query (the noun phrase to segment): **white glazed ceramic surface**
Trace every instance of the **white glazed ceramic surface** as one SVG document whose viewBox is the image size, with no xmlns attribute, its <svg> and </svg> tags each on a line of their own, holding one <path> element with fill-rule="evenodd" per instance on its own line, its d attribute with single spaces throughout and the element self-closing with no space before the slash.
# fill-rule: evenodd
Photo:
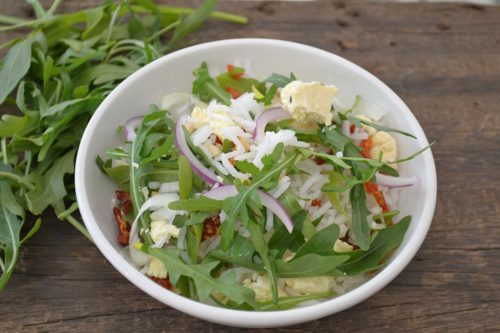
<svg viewBox="0 0 500 333">
<path fill-rule="evenodd" d="M 376 102 L 390 111 L 386 118 L 389 125 L 414 133 L 418 140 L 397 135 L 400 156 L 405 156 L 427 145 L 425 134 L 410 110 L 394 92 L 374 76 L 356 65 L 338 56 L 319 49 L 291 42 L 263 39 L 233 39 L 213 42 L 190 47 L 165 56 L 139 70 L 124 81 L 102 103 L 86 128 L 78 153 L 76 165 L 76 191 L 81 214 L 85 224 L 99 249 L 117 270 L 136 286 L 163 303 L 193 316 L 221 324 L 243 327 L 273 327 L 290 325 L 317 319 L 346 309 L 364 300 L 377 292 L 397 276 L 412 259 L 421 245 L 431 223 L 436 199 L 436 176 L 433 158 L 429 150 L 399 168 L 403 176 L 417 175 L 419 184 L 402 192 L 399 208 L 404 215 L 411 214 L 413 219 L 404 241 L 385 268 L 361 286 L 343 295 L 316 305 L 283 311 L 267 312 L 236 311 L 203 304 L 183 297 L 163 288 L 142 274 L 120 254 L 121 246 L 116 242 L 117 229 L 112 216 L 111 201 L 114 196 L 115 185 L 96 167 L 95 158 L 107 149 L 119 145 L 121 141 L 116 129 L 128 118 L 144 114 L 150 104 L 159 103 L 162 96 L 172 92 L 190 92 L 193 79 L 192 71 L 205 60 L 213 70 L 224 71 L 226 63 L 241 64 L 251 71 L 265 76 L 274 72 L 285 74 L 292 72 L 303 81 L 319 81 L 338 86 L 340 100 L 349 106 L 357 94 Z"/>
</svg>

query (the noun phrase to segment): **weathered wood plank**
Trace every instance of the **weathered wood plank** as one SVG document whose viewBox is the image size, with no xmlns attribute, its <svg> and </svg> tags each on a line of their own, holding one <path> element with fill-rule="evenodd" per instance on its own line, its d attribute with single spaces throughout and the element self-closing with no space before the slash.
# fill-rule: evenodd
<svg viewBox="0 0 500 333">
<path fill-rule="evenodd" d="M 438 140 L 433 149 L 438 171 L 439 192 L 435 218 L 427 239 L 416 257 L 396 280 L 375 296 L 351 309 L 317 321 L 276 331 L 281 332 L 313 331 L 374 332 L 500 331 L 500 177 L 498 171 L 500 154 L 500 8 L 466 5 L 392 4 L 328 1 L 314 3 L 248 2 L 236 3 L 229 1 L 220 3 L 220 8 L 247 15 L 252 21 L 247 27 L 212 21 L 191 38 L 193 43 L 225 38 L 258 37 L 286 39 L 313 45 L 341 55 L 368 69 L 384 81 L 405 100 L 421 123 L 430 140 Z M 4 332 L 175 331 L 239 331 L 194 319 L 157 302 L 137 289 L 117 273 L 98 251 L 67 225 L 47 216 L 42 231 L 24 248 L 20 264 L 8 288 L 0 296 L 1 314 L 0 331 Z M 30 16 L 27 6 L 16 0 L 1 0 L 0 13 Z M 63 12 L 101 2 L 66 0 L 60 8 Z M 200 1 L 169 1 L 178 4 L 192 4 Z M 2 34 L 0 42 L 16 35 Z"/>
</svg>

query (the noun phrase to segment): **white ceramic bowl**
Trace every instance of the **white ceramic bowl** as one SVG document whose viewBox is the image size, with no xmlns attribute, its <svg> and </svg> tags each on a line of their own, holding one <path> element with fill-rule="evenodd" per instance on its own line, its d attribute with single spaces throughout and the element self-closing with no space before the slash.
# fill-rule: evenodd
<svg viewBox="0 0 500 333">
<path fill-rule="evenodd" d="M 200 303 L 183 297 L 161 287 L 142 274 L 120 254 L 121 246 L 116 242 L 117 229 L 112 217 L 111 200 L 114 196 L 115 185 L 96 167 L 95 158 L 109 148 L 121 144 L 116 129 L 125 119 L 146 113 L 148 105 L 160 102 L 161 96 L 171 92 L 189 92 L 193 80 L 192 71 L 205 60 L 212 69 L 223 71 L 227 63 L 240 63 L 256 74 L 268 75 L 273 72 L 287 74 L 291 72 L 304 81 L 319 81 L 335 84 L 339 90 L 339 98 L 348 106 L 357 94 L 374 101 L 390 111 L 385 118 L 390 125 L 414 133 L 418 140 L 397 136 L 401 157 L 429 144 L 425 135 L 413 114 L 397 95 L 381 81 L 365 70 L 339 56 L 313 47 L 285 41 L 262 39 L 235 39 L 212 42 L 183 49 L 163 57 L 137 71 L 117 87 L 100 106 L 86 128 L 78 153 L 76 165 L 76 191 L 81 214 L 85 224 L 99 249 L 117 270 L 136 286 L 161 302 L 193 316 L 221 324 L 243 327 L 273 327 L 290 325 L 317 319 L 346 309 L 366 299 L 384 287 L 399 274 L 414 256 L 421 245 L 432 221 L 436 197 L 436 176 L 433 158 L 430 150 L 400 167 L 401 175 L 416 175 L 420 181 L 418 185 L 402 192 L 399 208 L 403 214 L 412 214 L 413 220 L 402 245 L 389 261 L 386 267 L 361 286 L 343 295 L 317 305 L 276 312 L 254 312 L 230 310 Z"/>
</svg>

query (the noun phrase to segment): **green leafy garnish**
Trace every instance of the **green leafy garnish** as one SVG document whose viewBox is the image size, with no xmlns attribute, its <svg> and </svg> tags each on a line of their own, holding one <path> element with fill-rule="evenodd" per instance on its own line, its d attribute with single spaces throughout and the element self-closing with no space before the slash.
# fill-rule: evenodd
<svg viewBox="0 0 500 333">
<path fill-rule="evenodd" d="M 90 236 L 81 223 L 73 216 L 77 211 L 73 180 L 75 154 L 88 121 L 103 99 L 125 78 L 141 67 L 182 45 L 189 34 L 199 27 L 209 17 L 237 23 L 246 23 L 246 18 L 228 13 L 213 11 L 216 0 L 207 0 L 197 8 L 162 6 L 148 0 L 123 1 L 104 1 L 102 5 L 67 13 L 56 13 L 61 0 L 55 0 L 49 8 L 44 8 L 38 0 L 28 1 L 35 14 L 34 20 L 1 15 L 1 32 L 22 29 L 26 32 L 3 44 L 0 48 L 9 47 L 0 65 L 0 105 L 5 108 L 7 104 L 16 108 L 15 115 L 3 114 L 0 121 L 0 159 L 7 168 L 0 171 L 0 179 L 10 182 L 12 197 L 16 200 L 0 200 L 0 211 L 9 212 L 14 209 L 14 202 L 18 202 L 17 208 L 22 207 L 23 215 L 8 213 L 4 216 L 15 229 L 5 228 L 8 224 L 0 224 L 0 290 L 4 287 L 11 274 L 18 255 L 20 229 L 26 214 L 30 213 L 38 217 L 52 207 L 58 218 L 67 221 L 90 240 Z M 145 150 L 134 148 L 133 165 L 139 164 L 140 169 L 123 165 L 113 165 L 111 161 L 99 161 L 100 168 L 124 190 L 134 189 L 135 208 L 143 202 L 137 188 L 150 181 L 177 181 L 177 169 L 173 170 L 164 163 L 160 165 L 157 160 L 172 153 L 173 136 L 158 135 L 159 131 L 151 130 L 155 135 L 147 136 L 142 145 Z M 27 236 L 35 233 L 40 223 L 36 223 Z M 118 159 L 117 150 L 108 155 L 112 159 Z M 168 162 L 177 165 L 176 158 Z"/>
<path fill-rule="evenodd" d="M 366 251 L 360 250 L 356 250 L 352 252 L 348 253 L 350 257 L 348 261 L 338 267 L 339 270 L 349 275 L 355 275 L 360 273 L 367 272 L 380 268 L 382 261 L 389 253 L 391 251 L 399 247 L 410 224 L 411 220 L 411 216 L 407 216 L 393 226 L 388 227 L 379 231 L 370 245 L 370 249 Z"/>
<path fill-rule="evenodd" d="M 208 102 L 214 99 L 226 105 L 230 105 L 231 95 L 227 92 L 218 84 L 216 80 L 211 77 L 208 70 L 207 64 L 203 62 L 200 67 L 193 72 L 196 79 L 193 82 L 192 89 L 192 93 L 200 98 L 203 102 Z"/>
<path fill-rule="evenodd" d="M 186 264 L 178 257 L 178 250 L 170 249 L 163 249 L 148 247 L 143 245 L 141 250 L 161 260 L 169 273 L 170 282 L 175 285 L 178 281 L 180 276 L 186 276 L 192 279 L 196 288 L 198 299 L 203 302 L 208 299 L 213 292 L 220 292 L 231 300 L 238 304 L 246 303 L 251 305 L 255 304 L 254 293 L 252 290 L 241 286 L 236 283 L 234 275 L 229 275 L 224 278 L 214 278 L 210 274 L 219 263 L 218 261 L 202 264 Z"/>
</svg>

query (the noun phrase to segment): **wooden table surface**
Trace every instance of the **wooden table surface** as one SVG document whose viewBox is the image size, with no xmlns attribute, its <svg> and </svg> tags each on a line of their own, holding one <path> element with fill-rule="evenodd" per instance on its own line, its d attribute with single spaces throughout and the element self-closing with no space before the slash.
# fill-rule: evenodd
<svg viewBox="0 0 500 333">
<path fill-rule="evenodd" d="M 378 76 L 400 95 L 420 121 L 430 141 L 438 140 L 433 150 L 438 171 L 438 198 L 433 224 L 421 249 L 403 273 L 379 293 L 353 308 L 317 321 L 278 330 L 282 332 L 401 332 L 473 332 L 500 331 L 500 7 L 484 7 L 473 5 L 435 4 L 390 4 L 357 2 L 320 2 L 312 3 L 252 2 L 222 2 L 218 7 L 248 16 L 252 22 L 244 27 L 212 21 L 192 39 L 193 43 L 236 37 L 263 37 L 285 39 L 313 45 L 338 54 L 360 65 Z M 137 332 L 204 331 L 217 332 L 238 330 L 198 320 L 159 303 L 132 285 L 111 266 L 97 249 L 69 226 L 48 215 L 39 233 L 24 247 L 18 267 L 9 285 L 0 296 L 0 332 Z M 18 0 L 0 0 L 0 14 L 30 15 L 27 7 Z M 66 0 L 61 9 L 66 11 L 96 4 L 98 0 Z M 0 42 L 11 36 L 1 34 Z"/>
</svg>

